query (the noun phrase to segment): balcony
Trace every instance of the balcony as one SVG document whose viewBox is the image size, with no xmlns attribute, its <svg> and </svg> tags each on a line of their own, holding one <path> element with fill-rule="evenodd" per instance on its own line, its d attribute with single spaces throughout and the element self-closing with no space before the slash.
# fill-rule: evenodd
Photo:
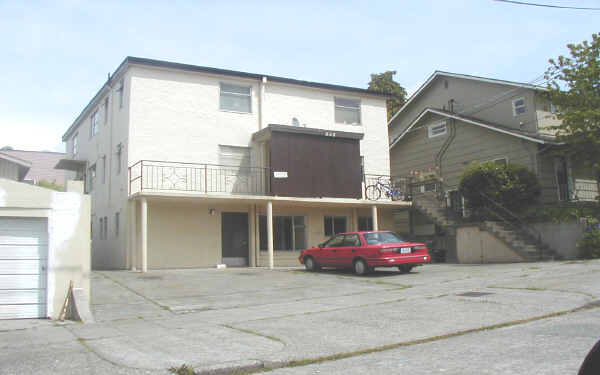
<svg viewBox="0 0 600 375">
<path fill-rule="evenodd" d="M 173 192 L 211 194 L 266 195 L 270 195 L 270 172 L 269 168 L 228 166 L 222 165 L 142 160 L 129 167 L 129 194 L 131 195 L 142 192 Z"/>
</svg>

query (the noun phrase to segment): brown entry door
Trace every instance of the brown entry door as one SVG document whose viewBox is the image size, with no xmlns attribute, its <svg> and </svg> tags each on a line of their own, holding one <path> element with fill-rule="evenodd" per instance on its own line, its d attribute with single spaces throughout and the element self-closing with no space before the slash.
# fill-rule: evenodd
<svg viewBox="0 0 600 375">
<path fill-rule="evenodd" d="M 221 213 L 222 219 L 222 262 L 229 266 L 244 266 L 248 265 L 249 240 L 248 225 L 248 213 L 226 212 Z"/>
</svg>

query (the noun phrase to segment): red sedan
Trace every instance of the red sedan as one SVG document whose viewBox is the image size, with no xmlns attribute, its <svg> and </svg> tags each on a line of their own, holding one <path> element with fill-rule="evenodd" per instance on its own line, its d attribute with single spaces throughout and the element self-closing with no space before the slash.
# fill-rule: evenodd
<svg viewBox="0 0 600 375">
<path fill-rule="evenodd" d="M 316 248 L 307 249 L 302 251 L 299 258 L 300 263 L 305 265 L 307 271 L 315 271 L 323 267 L 338 267 L 353 268 L 356 274 L 363 275 L 371 271 L 375 267 L 397 267 L 402 273 L 407 273 L 414 267 L 430 262 L 431 258 L 425 244 L 405 241 L 392 231 L 369 231 L 367 232 L 353 232 L 337 234 Z"/>
</svg>

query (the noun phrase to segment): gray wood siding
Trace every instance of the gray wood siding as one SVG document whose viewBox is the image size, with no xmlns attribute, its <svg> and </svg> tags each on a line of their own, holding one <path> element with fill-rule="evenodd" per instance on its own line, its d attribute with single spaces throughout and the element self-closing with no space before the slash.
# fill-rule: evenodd
<svg viewBox="0 0 600 375">
<path fill-rule="evenodd" d="M 3 159 L 0 159 L 0 178 L 4 178 L 17 181 L 19 180 L 18 165 L 16 164 Z"/>
<path fill-rule="evenodd" d="M 535 164 L 537 147 L 535 143 L 519 139 L 519 138 L 495 132 L 469 124 L 456 121 L 456 136 L 446 151 L 442 160 L 442 172 L 446 188 L 451 189 L 457 187 L 461 175 L 464 169 L 474 162 L 482 162 L 505 157 L 512 163 L 520 164 L 534 171 L 536 170 Z M 391 150 L 391 167 L 392 175 L 396 177 L 409 175 L 411 170 L 425 170 L 435 167 L 435 157 L 446 139 L 450 136 L 450 131 L 444 135 L 428 139 L 426 125 L 419 130 L 412 131 Z"/>
<path fill-rule="evenodd" d="M 448 109 L 448 101 L 454 98 L 454 112 L 475 117 L 490 122 L 517 129 L 533 132 L 537 131 L 535 93 L 532 89 L 514 87 L 502 84 L 483 82 L 468 79 L 445 77 L 437 77 L 432 83 L 430 87 L 423 91 L 405 110 L 394 122 L 390 128 L 390 140 L 394 139 L 427 107 L 443 109 Z M 527 112 L 518 116 L 513 116 L 512 100 L 523 96 L 526 102 Z M 491 105 L 500 97 L 501 102 Z M 444 84 L 444 80 L 448 82 L 447 89 Z"/>
</svg>

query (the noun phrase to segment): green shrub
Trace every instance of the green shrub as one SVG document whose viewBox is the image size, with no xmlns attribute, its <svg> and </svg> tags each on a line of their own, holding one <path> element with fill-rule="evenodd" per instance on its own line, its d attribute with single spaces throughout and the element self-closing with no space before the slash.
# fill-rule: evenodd
<svg viewBox="0 0 600 375">
<path fill-rule="evenodd" d="M 473 212 L 481 214 L 483 208 L 494 208 L 482 195 L 483 194 L 513 212 L 521 213 L 537 201 L 541 193 L 541 187 L 535 175 L 525 167 L 510 163 L 503 165 L 492 162 L 475 164 L 464 171 L 459 183 L 459 191 L 465 199 L 467 208 Z"/>
<path fill-rule="evenodd" d="M 170 372 L 176 375 L 195 375 L 196 373 L 193 368 L 194 367 L 184 364 L 178 367 L 173 367 L 169 368 Z"/>
</svg>

